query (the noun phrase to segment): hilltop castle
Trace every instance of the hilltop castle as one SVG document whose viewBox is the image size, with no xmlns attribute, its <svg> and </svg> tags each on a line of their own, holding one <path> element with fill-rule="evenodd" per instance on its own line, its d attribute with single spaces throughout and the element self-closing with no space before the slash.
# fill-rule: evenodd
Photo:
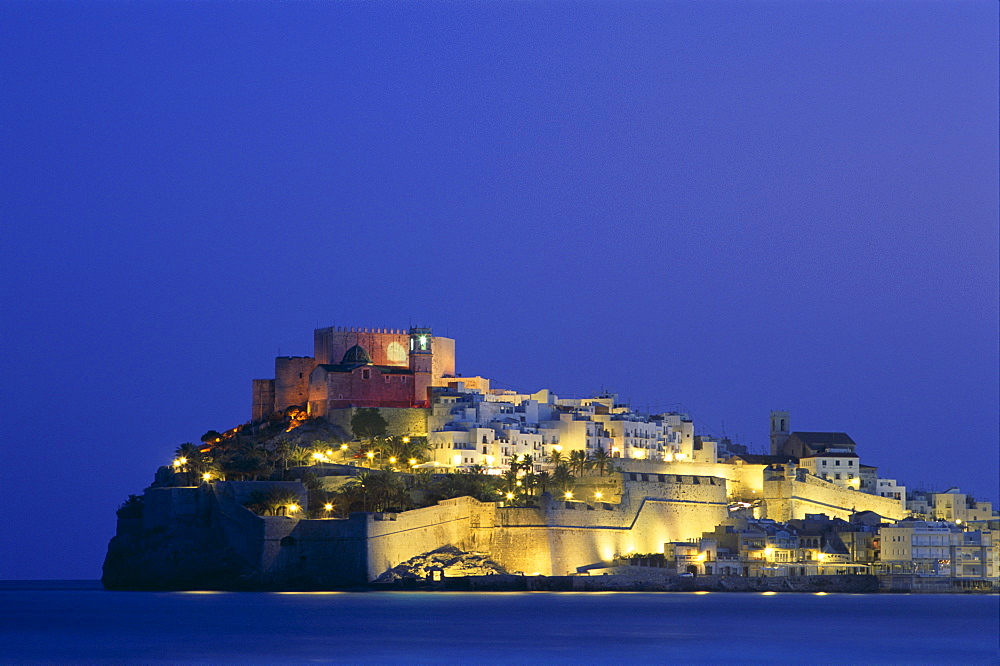
<svg viewBox="0 0 1000 666">
<path fill-rule="evenodd" d="M 586 398 L 563 399 L 545 389 L 530 394 L 491 388 L 489 380 L 455 373 L 455 340 L 433 335 L 431 328 L 379 329 L 329 327 L 315 330 L 313 357 L 276 357 L 274 379 L 253 379 L 252 422 L 224 434 L 235 444 L 238 432 L 271 428 L 283 418 L 303 422 L 301 411 L 339 430 L 343 448 L 313 451 L 307 467 L 275 469 L 273 479 L 227 480 L 206 472 L 202 485 L 193 487 L 183 459 L 162 468 L 136 516 L 121 515 L 104 572 L 108 587 L 256 586 L 278 588 L 304 584 L 321 589 L 367 582 L 410 559 L 420 557 L 444 545 L 487 554 L 507 570 L 561 576 L 599 572 L 637 553 L 651 554 L 677 573 L 741 578 L 880 572 L 889 587 L 902 581 L 912 588 L 914 571 L 950 587 L 956 579 L 995 585 L 1000 565 L 998 517 L 990 502 L 977 501 L 954 488 L 943 493 L 910 493 L 894 479 L 878 478 L 878 467 L 861 464 L 854 439 L 842 432 L 792 431 L 787 410 L 770 413 L 770 455 L 756 455 L 726 439 L 696 434 L 691 417 L 681 413 L 638 414 L 609 393 Z M 303 480 L 308 473 L 323 493 L 345 487 L 348 477 L 374 466 L 412 478 L 424 471 L 429 479 L 466 472 L 506 482 L 495 499 L 459 495 L 410 510 L 363 511 L 338 519 L 313 505 Z M 379 408 L 388 440 L 427 437 L 420 457 L 405 461 L 369 450 L 348 459 L 354 419 L 359 408 Z M 257 515 L 247 507 L 254 495 L 275 487 L 296 492 L 295 515 Z M 564 486 L 553 493 L 556 478 L 569 470 L 575 465 Z M 161 542 L 164 532 L 178 535 L 169 548 Z M 586 474 L 588 460 L 598 472 Z"/>
<path fill-rule="evenodd" d="M 252 420 L 258 420 L 293 406 L 306 409 L 310 416 L 324 416 L 332 409 L 355 407 L 409 408 L 429 406 L 428 387 L 448 385 L 443 380 L 455 375 L 455 339 L 433 335 L 431 328 L 414 327 L 403 329 L 328 327 L 314 330 L 314 353 L 312 357 L 282 356 L 275 358 L 275 379 L 254 379 L 252 385 Z"/>
</svg>

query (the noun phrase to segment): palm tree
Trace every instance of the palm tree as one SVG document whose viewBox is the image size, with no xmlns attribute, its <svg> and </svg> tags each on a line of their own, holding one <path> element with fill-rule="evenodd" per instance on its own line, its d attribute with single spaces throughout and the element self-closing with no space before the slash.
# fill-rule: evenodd
<svg viewBox="0 0 1000 666">
<path fill-rule="evenodd" d="M 340 504 L 345 505 L 346 510 L 377 511 L 384 511 L 390 509 L 404 509 L 409 507 L 412 503 L 402 482 L 396 475 L 381 471 L 369 471 L 354 477 L 351 482 L 344 487 Z"/>
<path fill-rule="evenodd" d="M 570 453 L 569 464 L 570 468 L 576 471 L 578 475 L 582 476 L 584 471 L 589 465 L 590 460 L 587 452 L 582 450 L 575 450 Z"/>
<path fill-rule="evenodd" d="M 552 476 L 548 471 L 543 471 L 535 474 L 537 487 L 539 488 L 539 495 L 544 495 L 547 491 L 548 486 L 551 482 Z"/>
<path fill-rule="evenodd" d="M 523 477 L 522 478 L 522 482 L 526 495 L 533 496 L 534 494 L 533 490 L 538 484 L 538 478 L 536 474 L 532 472 L 530 472 Z"/>
<path fill-rule="evenodd" d="M 593 463 L 598 469 L 601 476 L 604 476 L 606 470 L 611 460 L 610 454 L 602 447 L 599 444 L 593 454 Z"/>
<path fill-rule="evenodd" d="M 564 493 L 572 488 L 575 479 L 571 473 L 568 465 L 560 464 L 553 472 L 551 478 L 551 485 L 560 493 Z"/>
<path fill-rule="evenodd" d="M 552 464 L 553 466 L 557 466 L 563 463 L 565 458 L 560 451 L 553 450 L 548 458 L 548 462 Z"/>
<path fill-rule="evenodd" d="M 517 495 L 519 494 L 520 488 L 517 484 L 519 479 L 518 474 L 518 470 L 512 464 L 511 469 L 504 472 L 501 476 L 503 480 L 503 486 L 505 493 Z"/>
</svg>

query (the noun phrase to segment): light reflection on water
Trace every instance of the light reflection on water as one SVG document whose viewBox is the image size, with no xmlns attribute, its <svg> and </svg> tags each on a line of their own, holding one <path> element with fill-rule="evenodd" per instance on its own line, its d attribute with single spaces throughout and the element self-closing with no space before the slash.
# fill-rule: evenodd
<svg viewBox="0 0 1000 666">
<path fill-rule="evenodd" d="M 840 595 L 793 594 L 683 593 L 562 592 L 452 593 L 397 592 L 387 593 L 314 592 L 272 593 L 130 593 L 71 588 L 29 589 L 0 585 L 0 661 L 110 661 L 295 662 L 304 661 L 446 663 L 477 661 L 495 663 L 542 661 L 590 663 L 632 661 L 800 661 L 810 654 L 823 661 L 824 647 L 817 652 L 817 626 L 824 637 L 836 636 L 837 653 L 853 662 L 996 663 L 1000 597 L 948 595 Z"/>
</svg>

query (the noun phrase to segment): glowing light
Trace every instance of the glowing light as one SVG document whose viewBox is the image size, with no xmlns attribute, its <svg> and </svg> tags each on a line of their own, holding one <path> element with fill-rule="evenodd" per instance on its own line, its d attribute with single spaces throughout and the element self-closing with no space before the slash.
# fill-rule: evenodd
<svg viewBox="0 0 1000 666">
<path fill-rule="evenodd" d="M 320 452 L 315 452 L 312 454 L 312 458 L 318 460 L 322 460 L 325 456 Z"/>
<path fill-rule="evenodd" d="M 687 458 L 687 454 L 683 453 L 677 453 L 675 456 L 676 460 L 683 460 Z"/>
<path fill-rule="evenodd" d="M 697 557 L 696 559 L 699 561 L 705 561 L 707 558 L 707 553 L 703 552 L 700 552 Z"/>
<path fill-rule="evenodd" d="M 564 494 L 564 498 L 568 500 L 573 498 L 573 493 L 570 491 L 566 491 Z"/>
<path fill-rule="evenodd" d="M 415 458 L 411 458 L 408 462 L 410 466 L 414 466 L 417 465 L 417 461 Z"/>
<path fill-rule="evenodd" d="M 515 496 L 514 495 L 513 493 L 509 492 L 505 494 L 506 499 L 509 500 L 513 500 Z"/>
<path fill-rule="evenodd" d="M 563 448 L 561 445 L 557 444 L 552 447 L 555 452 L 562 452 Z"/>
<path fill-rule="evenodd" d="M 397 458 L 393 456 L 394 457 L 390 457 L 389 460 L 390 464 L 394 464 L 397 462 Z"/>
<path fill-rule="evenodd" d="M 778 593 L 774 591 L 766 591 L 761 593 L 761 594 L 765 596 L 770 596 L 775 595 Z"/>
<path fill-rule="evenodd" d="M 643 459 L 645 455 L 645 452 L 641 450 L 634 450 L 633 453 L 633 457 L 637 459 Z"/>
<path fill-rule="evenodd" d="M 494 456 L 489 455 L 485 457 L 486 464 L 490 466 L 494 465 L 495 460 Z"/>
<path fill-rule="evenodd" d="M 340 448 L 341 451 L 345 451 L 349 448 L 348 444 L 344 443 L 346 444 L 342 444 Z"/>
<path fill-rule="evenodd" d="M 460 455 L 457 455 L 453 456 L 453 464 L 457 466 L 461 464 L 462 462 L 462 456 Z"/>
<path fill-rule="evenodd" d="M 599 491 L 598 491 L 594 493 L 594 495 L 595 499 L 599 500 L 603 498 L 603 493 Z"/>
<path fill-rule="evenodd" d="M 764 549 L 764 553 L 765 557 L 769 559 L 773 556 L 774 552 L 774 548 L 768 547 Z"/>
<path fill-rule="evenodd" d="M 820 591 L 820 592 L 813 593 L 817 596 L 824 596 L 828 594 L 829 593 L 825 592 Z"/>
<path fill-rule="evenodd" d="M 335 452 L 331 449 L 328 449 L 325 453 L 326 456 L 332 456 L 334 453 Z"/>
<path fill-rule="evenodd" d="M 515 483 L 515 484 L 517 487 L 521 487 L 523 485 L 521 480 L 517 480 Z"/>
<path fill-rule="evenodd" d="M 369 451 L 365 454 L 368 459 L 371 460 L 375 457 L 375 453 L 373 451 Z"/>
<path fill-rule="evenodd" d="M 697 595 L 706 595 L 711 593 L 708 591 L 697 591 L 693 593 Z"/>
<path fill-rule="evenodd" d="M 207 472 L 206 472 L 202 474 L 202 479 L 205 481 L 209 481 L 212 477 L 211 473 Z"/>
<path fill-rule="evenodd" d="M 287 506 L 289 513 L 294 513 L 300 510 L 300 507 L 296 504 L 292 503 L 294 504 L 290 504 Z"/>
<path fill-rule="evenodd" d="M 406 436 L 405 435 L 402 439 L 402 442 L 405 443 L 409 443 L 410 441 L 410 437 Z"/>
<path fill-rule="evenodd" d="M 329 503 L 328 503 L 324 505 L 324 507 L 325 511 L 329 511 L 328 512 L 333 510 L 333 504 Z"/>
</svg>

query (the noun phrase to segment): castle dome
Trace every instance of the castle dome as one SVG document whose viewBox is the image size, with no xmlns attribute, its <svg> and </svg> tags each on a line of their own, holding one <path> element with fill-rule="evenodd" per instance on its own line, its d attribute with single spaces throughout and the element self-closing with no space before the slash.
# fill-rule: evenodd
<svg viewBox="0 0 1000 666">
<path fill-rule="evenodd" d="M 340 364 L 350 364 L 355 365 L 372 363 L 371 359 L 367 351 L 359 345 L 355 345 L 347 350 L 342 359 Z"/>
</svg>

